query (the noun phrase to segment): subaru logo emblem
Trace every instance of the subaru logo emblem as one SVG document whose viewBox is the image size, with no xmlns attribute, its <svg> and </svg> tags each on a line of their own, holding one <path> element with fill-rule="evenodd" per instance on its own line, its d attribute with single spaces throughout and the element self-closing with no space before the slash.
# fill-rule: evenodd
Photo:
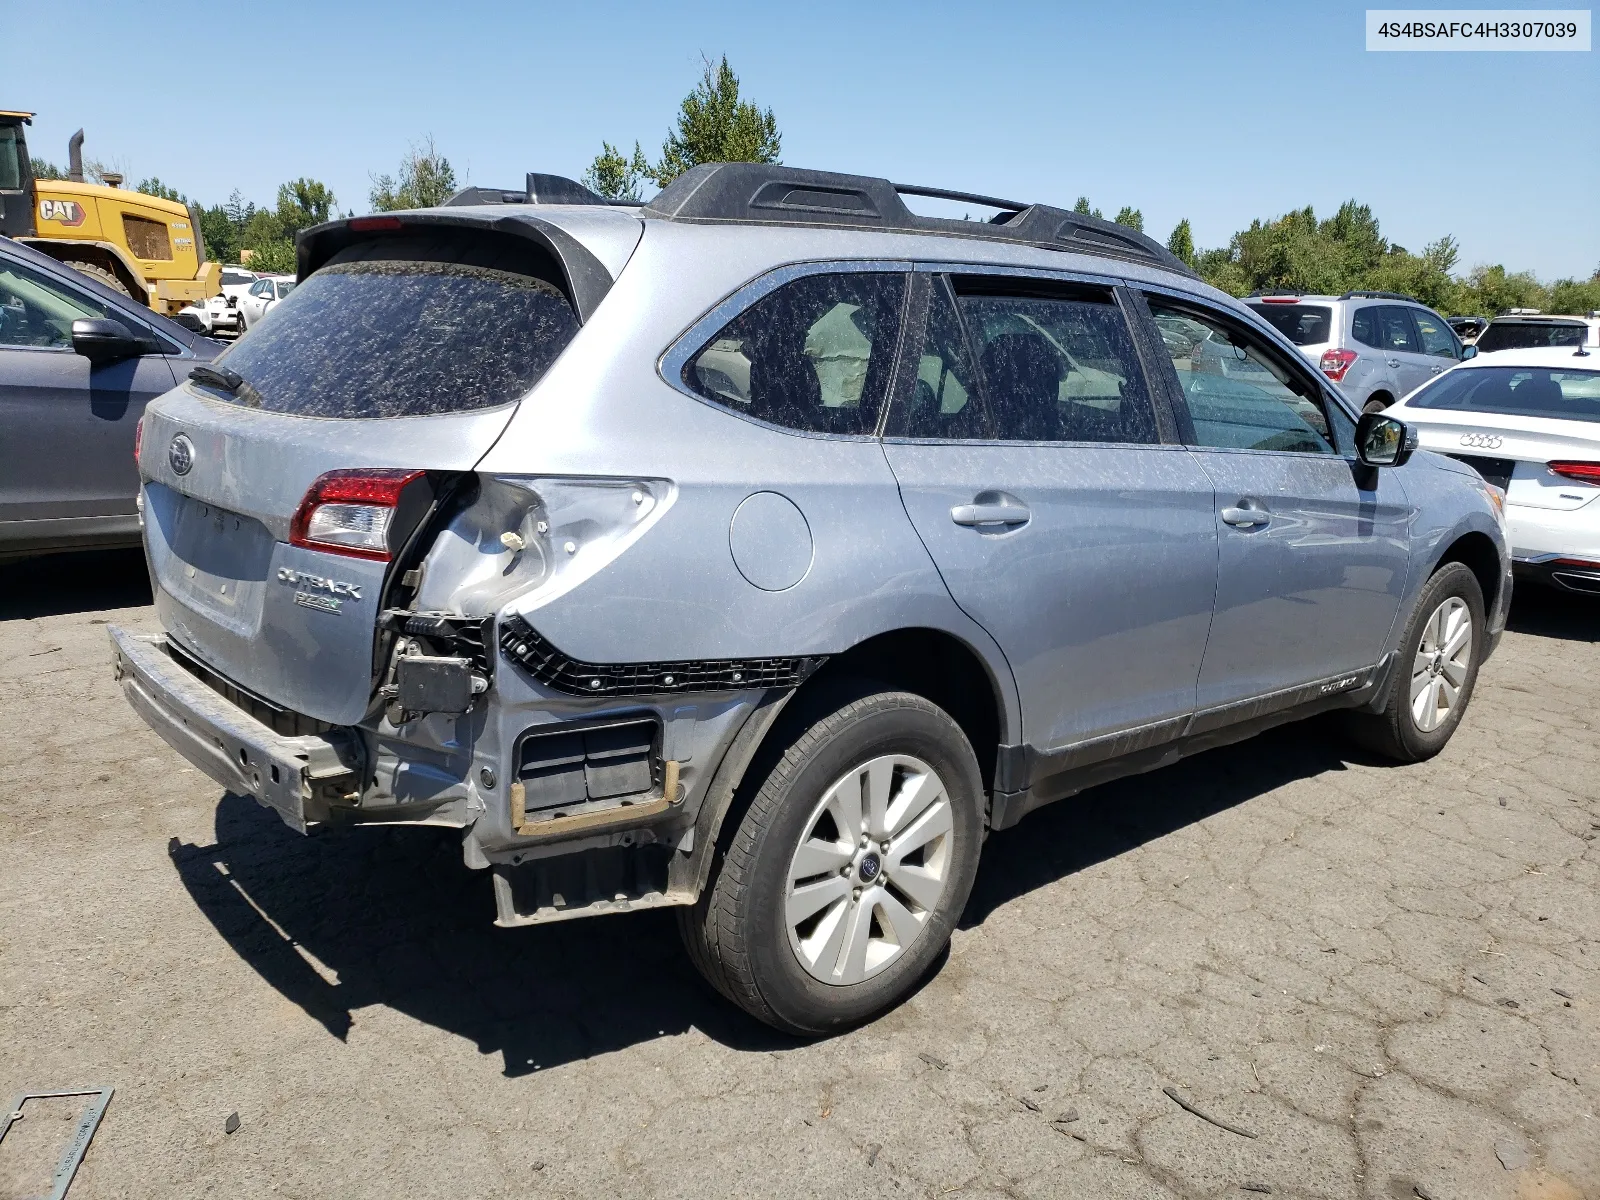
<svg viewBox="0 0 1600 1200">
<path fill-rule="evenodd" d="M 869 854 L 860 861 L 858 872 L 862 883 L 872 883 L 878 876 L 881 869 L 881 862 L 877 855 Z"/>
<path fill-rule="evenodd" d="M 169 464 L 176 475 L 186 475 L 191 469 L 194 463 L 195 451 L 191 440 L 185 435 L 180 433 L 171 442 L 168 455 Z"/>
</svg>

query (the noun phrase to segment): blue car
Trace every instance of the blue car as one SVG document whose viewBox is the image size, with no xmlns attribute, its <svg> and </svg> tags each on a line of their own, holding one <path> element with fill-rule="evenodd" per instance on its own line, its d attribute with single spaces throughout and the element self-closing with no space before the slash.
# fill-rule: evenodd
<svg viewBox="0 0 1600 1200">
<path fill-rule="evenodd" d="M 146 544 L 163 634 L 112 629 L 117 674 L 131 703 L 186 759 L 306 832 L 336 824 L 425 824 L 459 829 L 465 867 L 489 874 L 502 926 L 675 906 L 691 958 L 723 995 L 776 1028 L 813 1034 L 848 1027 L 895 1005 L 937 961 L 967 900 L 986 835 L 1094 785 L 1319 712 L 1345 710 L 1351 736 L 1398 763 L 1436 755 L 1455 731 L 1505 622 L 1512 581 L 1500 495 L 1467 465 L 1422 451 L 1402 420 L 1357 412 L 1275 328 L 1138 232 L 1060 209 L 990 200 L 1001 214 L 986 224 L 914 216 L 887 180 L 734 163 L 691 169 L 646 206 L 609 205 L 569 181 L 531 175 L 525 192 L 471 189 L 440 208 L 334 221 L 300 235 L 298 286 L 259 328 L 148 407 L 141 452 Z"/>
</svg>

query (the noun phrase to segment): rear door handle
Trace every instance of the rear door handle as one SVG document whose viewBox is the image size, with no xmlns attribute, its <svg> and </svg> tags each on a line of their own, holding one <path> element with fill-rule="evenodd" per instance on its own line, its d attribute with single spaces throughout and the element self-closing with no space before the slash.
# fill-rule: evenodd
<svg viewBox="0 0 1600 1200">
<path fill-rule="evenodd" d="M 1394 358 L 1390 358 L 1385 361 L 1390 368 L 1398 368 L 1401 364 L 1399 360 Z"/>
<path fill-rule="evenodd" d="M 1440 374 L 1445 368 L 1436 364 L 1429 369 L 1432 374 Z"/>
<path fill-rule="evenodd" d="M 1014 526 L 1026 524 L 1031 518 L 1031 512 L 1025 505 L 1011 497 L 996 500 L 988 500 L 955 506 L 950 510 L 952 519 L 956 524 L 967 527 Z"/>
<path fill-rule="evenodd" d="M 1240 507 L 1229 507 L 1221 510 L 1221 517 L 1224 522 L 1234 526 L 1249 527 L 1268 524 L 1271 518 L 1269 513 L 1265 509 Z"/>
</svg>

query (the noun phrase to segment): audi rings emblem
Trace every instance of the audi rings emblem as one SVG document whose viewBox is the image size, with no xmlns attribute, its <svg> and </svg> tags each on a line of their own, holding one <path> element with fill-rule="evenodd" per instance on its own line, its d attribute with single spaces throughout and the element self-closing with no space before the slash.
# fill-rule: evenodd
<svg viewBox="0 0 1600 1200">
<path fill-rule="evenodd" d="M 1461 446 L 1485 449 L 1496 449 L 1501 447 L 1503 440 L 1501 436 L 1487 433 L 1467 433 L 1460 438 Z"/>
<path fill-rule="evenodd" d="M 195 451 L 192 441 L 185 435 L 180 433 L 171 442 L 168 455 L 169 464 L 176 475 L 185 475 L 193 468 Z"/>
</svg>

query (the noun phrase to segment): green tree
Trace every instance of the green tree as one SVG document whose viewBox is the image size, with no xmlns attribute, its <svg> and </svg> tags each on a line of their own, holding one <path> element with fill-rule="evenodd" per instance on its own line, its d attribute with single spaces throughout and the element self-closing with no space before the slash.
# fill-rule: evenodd
<svg viewBox="0 0 1600 1200">
<path fill-rule="evenodd" d="M 1137 231 L 1143 232 L 1143 219 L 1141 211 L 1130 206 L 1124 206 L 1118 213 L 1115 219 L 1115 223 L 1132 228 Z"/>
<path fill-rule="evenodd" d="M 218 205 L 200 211 L 200 227 L 209 260 L 227 264 L 237 263 L 240 246 L 240 231 L 231 219 L 223 206 Z"/>
<path fill-rule="evenodd" d="M 1196 261 L 1196 252 L 1193 240 L 1191 224 L 1185 217 L 1175 227 L 1166 242 L 1167 249 L 1182 262 L 1193 267 Z"/>
<path fill-rule="evenodd" d="M 593 191 L 610 200 L 641 200 L 641 186 L 653 176 L 653 171 L 636 140 L 631 158 L 626 157 L 611 143 L 603 141 L 601 154 L 596 157 L 584 174 L 582 182 Z"/>
<path fill-rule="evenodd" d="M 283 236 L 291 238 L 301 230 L 330 220 L 336 204 L 336 197 L 326 185 L 318 181 L 302 177 L 279 186 L 275 214 L 283 230 Z"/>
<path fill-rule="evenodd" d="M 66 178 L 66 172 L 48 161 L 35 157 L 30 160 L 31 171 L 36 180 L 61 180 Z"/>
<path fill-rule="evenodd" d="M 448 159 L 438 152 L 431 134 L 420 143 L 413 144 L 399 166 L 398 178 L 387 174 L 373 176 L 369 201 L 373 211 L 380 212 L 439 206 L 459 189 L 456 174 Z"/>
<path fill-rule="evenodd" d="M 1550 288 L 1549 312 L 1585 315 L 1600 309 L 1600 271 L 1595 277 L 1581 282 L 1571 279 L 1557 280 Z"/>
<path fill-rule="evenodd" d="M 663 187 L 694 166 L 714 162 L 779 162 L 781 138 L 772 109 L 759 109 L 754 103 L 740 99 L 740 84 L 725 55 L 716 67 L 706 60 L 702 79 L 681 103 L 676 129 L 669 133 L 663 145 L 661 159 L 650 171 L 657 184 Z"/>
<path fill-rule="evenodd" d="M 1078 214 L 1091 217 L 1095 219 L 1103 219 L 1102 211 L 1096 208 L 1092 209 L 1088 197 L 1081 194 L 1073 206 L 1073 211 Z"/>
<path fill-rule="evenodd" d="M 248 264 L 250 269 L 258 272 L 278 274 L 292 274 L 297 270 L 294 243 L 286 239 L 278 239 L 253 248 Z"/>
<path fill-rule="evenodd" d="M 157 177 L 151 177 L 140 181 L 133 190 L 140 193 L 180 203 L 187 203 L 187 198 L 175 189 L 165 184 Z"/>
</svg>

